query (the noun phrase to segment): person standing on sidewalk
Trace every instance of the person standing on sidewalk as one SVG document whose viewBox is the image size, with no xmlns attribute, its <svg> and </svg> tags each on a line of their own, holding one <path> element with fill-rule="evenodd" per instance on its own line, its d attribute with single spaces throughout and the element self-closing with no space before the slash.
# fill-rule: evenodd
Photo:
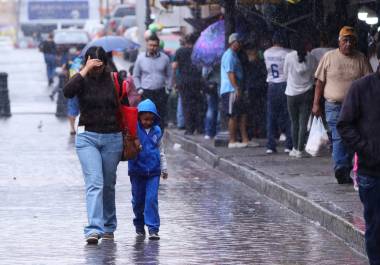
<svg viewBox="0 0 380 265">
<path fill-rule="evenodd" d="M 155 104 L 161 117 L 160 124 L 161 129 L 164 129 L 167 105 L 167 100 L 166 87 L 170 86 L 171 82 L 171 70 L 170 60 L 168 56 L 162 52 L 159 51 L 159 47 L 160 39 L 154 34 L 153 34 L 147 38 L 147 51 L 139 54 L 134 66 L 133 79 L 138 92 L 142 95 L 142 100 L 147 99 L 151 99 Z"/>
<path fill-rule="evenodd" d="M 229 37 L 229 48 L 223 54 L 221 62 L 221 86 L 220 91 L 223 109 L 228 118 L 228 123 L 229 139 L 228 148 L 243 148 L 248 146 L 249 140 L 247 130 L 247 108 L 245 100 L 243 96 L 243 69 L 237 53 L 241 50 L 241 37 L 236 33 L 232 33 Z M 239 126 L 242 142 L 237 141 L 238 126 Z"/>
<path fill-rule="evenodd" d="M 378 68 L 375 73 L 353 82 L 343 103 L 337 126 L 338 131 L 346 145 L 353 151 L 357 153 L 358 161 L 358 170 L 357 168 L 359 191 L 359 195 L 364 207 L 364 217 L 366 225 L 365 236 L 366 250 L 371 265 L 380 264 L 380 163 L 380 138 L 379 134 L 380 128 L 380 72 Z M 380 47 L 377 47 L 377 57 L 380 61 Z"/>
<path fill-rule="evenodd" d="M 304 156 L 304 152 L 306 137 L 307 125 L 311 111 L 311 108 L 313 100 L 313 90 L 314 76 L 318 63 L 315 57 L 306 51 L 306 43 L 297 36 L 293 36 L 291 40 L 291 48 L 295 50 L 287 54 L 285 58 L 284 73 L 287 78 L 287 84 L 285 93 L 287 97 L 287 103 L 289 114 L 290 113 L 293 148 L 289 155 L 295 157 L 300 158 Z"/>
<path fill-rule="evenodd" d="M 185 45 L 176 51 L 172 65 L 174 74 L 178 70 L 177 77 L 173 78 L 173 82 L 180 95 L 185 121 L 185 135 L 193 135 L 196 129 L 201 134 L 203 130 L 200 117 L 202 99 L 201 90 L 201 72 L 192 62 L 191 56 L 194 44 L 196 39 L 194 35 L 190 34 L 185 36 Z"/>
<path fill-rule="evenodd" d="M 323 95 L 325 102 L 325 111 L 327 123 L 332 134 L 332 142 L 333 148 L 332 153 L 334 164 L 335 177 L 339 184 L 352 183 L 350 175 L 352 165 L 353 153 L 346 148 L 336 127 L 343 100 L 352 82 L 372 72 L 371 67 L 368 61 L 364 55 L 355 49 L 357 40 L 353 27 L 344 26 L 340 31 L 339 36 L 339 48 L 326 53 L 320 62 L 315 74 L 316 80 L 317 78 L 312 112 L 316 116 L 322 116 L 321 100 Z"/>
<path fill-rule="evenodd" d="M 65 97 L 72 98 L 77 96 L 79 101 L 80 114 L 79 124 L 75 143 L 77 152 L 83 171 L 86 189 L 86 196 L 88 223 L 84 230 L 87 243 L 92 244 L 97 244 L 100 238 L 107 239 L 113 239 L 117 224 L 115 202 L 115 195 L 116 173 L 117 167 L 120 160 L 123 148 L 123 142 L 121 130 L 117 115 L 119 104 L 111 74 L 107 69 L 107 55 L 103 48 L 99 47 L 90 47 L 85 55 L 84 62 L 84 67 L 68 81 L 64 88 L 64 93 Z"/>
<path fill-rule="evenodd" d="M 220 81 L 220 64 L 216 64 L 216 65 L 208 67 L 202 67 L 202 75 L 204 82 L 204 93 L 206 97 L 207 107 L 206 113 L 204 121 L 205 134 L 204 138 L 207 140 L 214 138 L 217 132 L 218 114 L 218 105 Z"/>
<path fill-rule="evenodd" d="M 43 41 L 39 46 L 40 51 L 44 54 L 44 58 L 46 65 L 47 72 L 48 84 L 50 87 L 53 83 L 53 79 L 55 74 L 55 70 L 57 62 L 56 53 L 56 45 L 53 38 L 53 33 L 49 33 L 47 40 Z"/>
<path fill-rule="evenodd" d="M 287 83 L 286 82 L 286 77 L 284 74 L 284 68 L 285 56 L 292 50 L 285 48 L 285 36 L 280 32 L 276 32 L 273 37 L 273 46 L 264 52 L 264 58 L 268 74 L 267 77 L 268 86 L 267 95 L 267 149 L 266 153 L 271 154 L 277 152 L 276 147 L 276 139 L 280 130 L 285 132 L 286 138 L 286 144 L 284 152 L 288 153 L 292 150 L 291 125 L 287 108 L 287 99 L 285 93 Z"/>
<path fill-rule="evenodd" d="M 136 159 L 128 161 L 128 172 L 132 187 L 132 205 L 135 216 L 133 221 L 136 231 L 137 236 L 144 237 L 146 232 L 144 226 L 148 226 L 149 239 L 154 240 L 160 239 L 158 234 L 160 225 L 160 219 L 158 209 L 158 194 L 160 179 L 161 175 L 164 179 L 168 178 L 166 157 L 164 151 L 162 143 L 162 132 L 159 126 L 159 116 L 156 107 L 152 101 L 148 99 L 139 103 L 138 108 L 138 135 L 142 148 Z"/>
</svg>

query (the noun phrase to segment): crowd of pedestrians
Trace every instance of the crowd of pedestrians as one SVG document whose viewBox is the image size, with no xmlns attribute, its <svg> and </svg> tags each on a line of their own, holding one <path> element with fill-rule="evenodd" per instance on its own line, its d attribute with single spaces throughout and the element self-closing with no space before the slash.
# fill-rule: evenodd
<svg viewBox="0 0 380 265">
<path fill-rule="evenodd" d="M 356 165 L 360 198 L 364 205 L 366 226 L 366 245 L 371 264 L 379 262 L 380 209 L 378 205 L 380 183 L 377 179 L 380 175 L 380 141 L 376 134 L 380 123 L 378 105 L 380 76 L 377 67 L 380 56 L 380 46 L 376 47 L 377 63 L 372 59 L 372 65 L 368 60 L 374 54 L 366 56 L 357 50 L 357 36 L 353 28 L 345 26 L 339 31 L 338 48 L 328 47 L 328 41 L 322 33 L 319 47 L 313 49 L 310 41 L 306 36 L 292 35 L 289 42 L 283 32 L 276 32 L 262 53 L 258 42 L 246 42 L 235 32 L 228 37 L 228 47 L 221 59 L 212 66 L 200 68 L 192 63 L 191 56 L 196 38 L 192 35 L 185 36 L 182 45 L 171 58 L 160 49 L 160 40 L 154 33 L 146 37 L 147 50 L 139 55 L 129 74 L 120 72 L 127 84 L 128 98 L 125 104 L 138 107 L 138 135 L 143 148 L 137 159 L 129 162 L 136 232 L 140 237 L 145 235 L 144 225 L 148 227 L 151 239 L 159 239 L 158 189 L 160 176 L 167 178 L 166 161 L 161 142 L 168 112 L 167 104 L 170 91 L 176 90 L 178 94 L 177 117 L 184 116 L 184 120 L 178 119 L 177 126 L 185 130 L 184 135 L 203 134 L 206 140 L 212 139 L 220 129 L 222 118 L 226 117 L 229 135 L 228 148 L 242 148 L 259 145 L 252 139 L 267 137 L 266 154 L 271 155 L 278 152 L 278 141 L 281 135 L 285 136 L 284 152 L 295 158 L 306 157 L 305 147 L 308 136 L 307 125 L 311 116 L 321 117 L 330 136 L 335 177 L 339 184 L 352 184 L 353 155 L 357 154 Z M 76 147 L 85 178 L 89 223 L 85 230 L 86 240 L 90 243 L 97 243 L 100 238 L 112 238 L 116 227 L 114 195 L 116 168 L 122 152 L 122 137 L 115 113 L 118 105 L 115 101 L 114 88 L 108 66 L 109 57 L 99 46 L 88 49 L 84 61 L 84 67 L 72 77 L 65 87 L 65 94 L 68 98 L 79 97 L 80 115 Z"/>
</svg>

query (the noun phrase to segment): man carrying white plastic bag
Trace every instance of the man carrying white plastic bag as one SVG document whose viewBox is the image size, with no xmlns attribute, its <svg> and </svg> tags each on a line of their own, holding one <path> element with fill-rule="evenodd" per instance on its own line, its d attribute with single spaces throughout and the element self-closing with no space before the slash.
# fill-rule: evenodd
<svg viewBox="0 0 380 265">
<path fill-rule="evenodd" d="M 318 156 L 322 147 L 328 144 L 329 140 L 326 129 L 325 128 L 322 121 L 321 117 L 316 117 L 314 116 L 313 118 L 311 127 L 308 140 L 306 146 L 305 151 L 311 155 L 312 156 Z"/>
</svg>

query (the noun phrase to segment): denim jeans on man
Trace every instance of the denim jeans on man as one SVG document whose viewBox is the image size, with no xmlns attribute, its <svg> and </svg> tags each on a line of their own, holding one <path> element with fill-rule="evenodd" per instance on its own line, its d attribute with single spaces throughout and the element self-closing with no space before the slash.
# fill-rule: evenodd
<svg viewBox="0 0 380 265">
<path fill-rule="evenodd" d="M 371 265 L 380 265 L 380 199 L 380 178 L 376 177 L 366 176 L 359 174 L 358 179 L 359 191 L 359 195 L 364 207 L 364 215 L 366 227 L 365 236 L 365 241 L 367 254 Z"/>
<path fill-rule="evenodd" d="M 82 168 L 84 176 L 86 191 L 86 199 L 88 220 L 88 224 L 84 230 L 86 236 L 95 233 L 101 235 L 107 232 L 115 232 L 117 225 L 115 202 L 115 195 L 116 173 L 117 168 L 121 155 L 123 147 L 121 133 L 109 133 L 105 134 L 86 131 L 77 134 L 76 141 L 76 149 Z"/>
<path fill-rule="evenodd" d="M 334 170 L 342 168 L 352 169 L 353 152 L 348 150 L 344 144 L 336 128 L 338 120 L 342 105 L 339 103 L 334 103 L 325 101 L 325 109 L 326 119 L 330 130 L 332 134 L 332 144 L 333 146 L 332 155 L 334 162 Z"/>
<path fill-rule="evenodd" d="M 132 187 L 132 203 L 133 211 L 135 215 L 133 222 L 137 232 L 141 232 L 144 231 L 144 225 L 148 226 L 149 232 L 159 232 L 160 222 L 158 207 L 158 193 L 160 180 L 160 176 L 154 176 L 150 177 L 144 176 L 130 176 L 130 179 Z M 145 208 L 145 205 L 150 206 Z"/>
<path fill-rule="evenodd" d="M 288 112 L 287 103 L 287 99 L 285 93 L 286 86 L 286 82 L 284 83 L 268 83 L 267 102 L 267 137 L 268 141 L 267 144 L 267 148 L 276 151 L 276 139 L 278 135 L 280 130 L 285 133 L 286 137 L 286 141 L 285 145 L 287 149 L 292 149 L 291 124 Z"/>
<path fill-rule="evenodd" d="M 184 116 L 183 111 L 182 99 L 179 93 L 178 94 L 177 111 L 177 116 L 176 114 L 177 122 L 177 128 L 184 128 L 185 126 L 185 120 Z"/>
<path fill-rule="evenodd" d="M 55 74 L 56 62 L 56 55 L 54 54 L 44 54 L 44 59 L 46 64 L 47 70 L 47 75 L 49 82 L 51 82 Z"/>
<path fill-rule="evenodd" d="M 205 120 L 205 135 L 212 137 L 216 135 L 217 126 L 218 110 L 218 94 L 208 94 L 210 93 L 206 94 L 207 106 L 207 110 Z"/>
</svg>

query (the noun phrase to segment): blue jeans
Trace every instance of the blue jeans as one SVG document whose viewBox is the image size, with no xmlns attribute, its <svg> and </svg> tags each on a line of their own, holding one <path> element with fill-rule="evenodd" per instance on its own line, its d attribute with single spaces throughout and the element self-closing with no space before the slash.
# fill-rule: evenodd
<svg viewBox="0 0 380 265">
<path fill-rule="evenodd" d="M 267 148 L 276 151 L 276 139 L 278 135 L 280 130 L 284 132 L 286 136 L 286 148 L 292 149 L 291 124 L 288 111 L 287 104 L 287 98 L 285 94 L 286 83 L 268 83 L 267 102 L 267 137 L 268 141 L 267 144 Z"/>
<path fill-rule="evenodd" d="M 130 179 L 132 187 L 132 204 L 133 210 L 135 217 L 133 221 L 136 231 L 144 231 L 144 225 L 147 226 L 150 232 L 158 232 L 160 225 L 160 220 L 158 208 L 158 192 L 160 180 L 160 176 L 149 177 L 139 176 L 130 176 Z"/>
<path fill-rule="evenodd" d="M 346 168 L 352 168 L 353 152 L 349 151 L 345 146 L 338 132 L 336 127 L 340 113 L 341 108 L 341 104 L 328 102 L 326 100 L 325 105 L 325 111 L 327 123 L 332 134 L 332 144 L 333 146 L 332 155 L 334 162 L 334 170 L 345 167 Z"/>
<path fill-rule="evenodd" d="M 86 131 L 77 135 L 76 140 L 76 149 L 83 171 L 86 190 L 86 200 L 88 220 L 88 224 L 84 230 L 86 236 L 95 233 L 102 235 L 106 232 L 115 232 L 117 225 L 115 202 L 115 195 L 116 173 L 117 167 L 121 157 L 123 146 L 121 133 L 113 133 L 105 134 Z"/>
<path fill-rule="evenodd" d="M 178 96 L 177 111 L 177 128 L 184 128 L 185 126 L 185 121 L 183 111 L 182 99 L 178 92 Z"/>
<path fill-rule="evenodd" d="M 371 265 L 380 265 L 380 199 L 380 179 L 376 177 L 365 176 L 359 174 L 358 179 L 359 191 L 359 195 L 364 207 L 364 217 L 366 226 L 365 235 L 365 241 L 367 254 Z"/>
<path fill-rule="evenodd" d="M 46 64 L 47 70 L 47 76 L 48 80 L 52 80 L 55 74 L 56 62 L 56 55 L 54 54 L 44 54 L 44 59 Z"/>
<path fill-rule="evenodd" d="M 206 94 L 207 106 L 207 110 L 205 120 L 205 134 L 213 138 L 216 134 L 217 125 L 218 111 L 218 95 L 216 94 Z"/>
</svg>

